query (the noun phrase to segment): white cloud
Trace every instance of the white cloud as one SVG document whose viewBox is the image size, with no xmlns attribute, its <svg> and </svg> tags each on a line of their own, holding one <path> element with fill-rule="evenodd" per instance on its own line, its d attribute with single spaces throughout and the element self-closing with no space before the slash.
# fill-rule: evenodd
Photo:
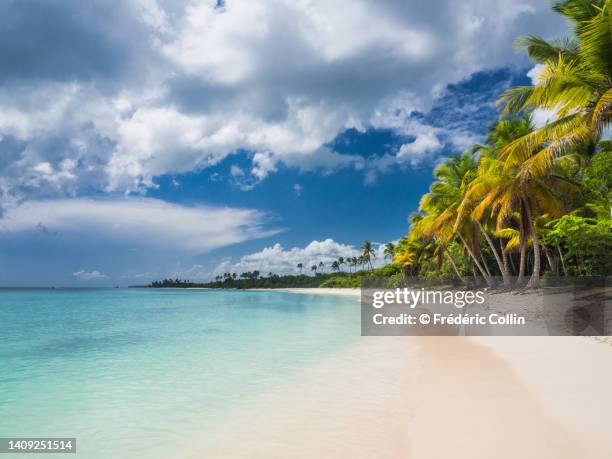
<svg viewBox="0 0 612 459">
<path fill-rule="evenodd" d="M 511 44 L 516 35 L 536 30 L 546 36 L 561 29 L 562 23 L 545 2 L 525 0 L 407 1 L 327 0 L 232 0 L 223 8 L 214 8 L 215 2 L 128 0 L 117 6 L 117 28 L 85 7 L 89 15 L 57 15 L 65 21 L 89 21 L 56 29 L 71 31 L 70 44 L 86 45 L 90 35 L 79 35 L 79 30 L 93 30 L 97 48 L 113 52 L 96 54 L 95 65 L 85 66 L 86 52 L 73 62 L 50 64 L 54 60 L 22 55 L 34 64 L 8 68 L 11 84 L 0 86 L 0 137 L 15 143 L 0 163 L 0 199 L 81 194 L 92 189 L 122 192 L 143 191 L 154 185 L 154 178 L 163 174 L 178 174 L 214 164 L 241 148 L 253 152 L 251 174 L 254 180 L 262 180 L 277 170 L 280 163 L 304 169 L 363 166 L 363 159 L 339 155 L 325 146 L 346 128 L 387 127 L 418 138 L 412 148 L 428 154 L 436 146 L 403 116 L 393 118 L 392 114 L 427 110 L 446 84 L 459 81 L 477 71 L 518 63 Z M 53 56 L 70 57 L 59 40 L 50 51 Z M 32 37 L 35 46 L 46 49 L 45 34 Z M 11 8 L 19 8 L 19 2 L 12 2 L 3 11 L 10 18 Z M 75 167 L 63 170 L 59 164 L 70 160 Z M 17 10 L 16 17 L 40 12 Z M 33 74 L 21 74 L 30 67 Z"/>
<path fill-rule="evenodd" d="M 230 169 L 230 175 L 233 177 L 243 177 L 245 174 L 244 170 L 240 167 L 237 165 L 232 165 Z"/>
<path fill-rule="evenodd" d="M 292 188 L 296 196 L 300 197 L 303 190 L 303 186 L 299 184 L 294 184 Z"/>
<path fill-rule="evenodd" d="M 539 128 L 544 126 L 549 123 L 557 120 L 558 116 L 556 109 L 535 109 L 532 113 L 532 118 L 533 124 L 535 128 Z"/>
<path fill-rule="evenodd" d="M 79 271 L 73 273 L 73 277 L 77 278 L 77 279 L 82 281 L 99 280 L 106 279 L 109 277 L 108 276 L 96 270 L 89 272 L 83 270 L 79 270 Z"/>
<path fill-rule="evenodd" d="M 278 233 L 278 229 L 266 229 L 267 215 L 257 210 L 203 206 L 188 207 L 148 198 L 126 199 L 115 200 L 66 199 L 43 201 L 29 201 L 7 209 L 0 219 L 0 235 L 16 235 L 38 231 L 42 228 L 49 234 L 54 234 L 65 244 L 70 245 L 73 240 L 89 240 L 112 247 L 153 247 L 157 250 L 169 250 L 192 254 L 203 253 L 221 247 Z"/>
<path fill-rule="evenodd" d="M 234 263 L 231 258 L 226 258 L 210 272 L 196 266 L 186 273 L 195 278 L 204 278 L 227 272 L 234 272 L 238 273 L 257 270 L 266 275 L 270 272 L 278 274 L 296 274 L 300 272 L 297 263 L 303 263 L 302 273 L 309 274 L 311 266 L 321 262 L 325 264 L 324 272 L 330 272 L 332 262 L 341 257 L 347 258 L 361 255 L 360 249 L 351 245 L 339 243 L 330 238 L 320 241 L 314 240 L 304 247 L 295 247 L 286 250 L 278 243 L 259 251 L 244 256 Z M 384 254 L 384 245 L 376 243 L 374 247 L 376 251 L 376 256 L 372 258 L 373 266 L 377 267 L 385 265 Z M 348 266 L 343 269 L 348 270 Z"/>
<path fill-rule="evenodd" d="M 545 70 L 546 66 L 543 64 L 536 64 L 527 74 L 531 81 L 532 85 L 537 85 L 540 81 L 541 75 L 544 70 Z"/>
<path fill-rule="evenodd" d="M 430 132 L 418 135 L 412 143 L 404 144 L 401 146 L 397 155 L 398 160 L 402 161 L 406 161 L 415 166 L 422 162 L 426 158 L 431 157 L 442 148 L 442 144 L 434 134 Z"/>
<path fill-rule="evenodd" d="M 558 118 L 557 114 L 557 110 L 553 109 L 543 109 L 537 108 L 532 113 L 532 119 L 534 127 L 539 128 L 544 126 L 550 122 L 554 121 Z M 526 75 L 531 79 L 532 85 L 537 85 L 540 81 L 542 72 L 545 70 L 546 66 L 542 64 L 536 64 Z"/>
</svg>

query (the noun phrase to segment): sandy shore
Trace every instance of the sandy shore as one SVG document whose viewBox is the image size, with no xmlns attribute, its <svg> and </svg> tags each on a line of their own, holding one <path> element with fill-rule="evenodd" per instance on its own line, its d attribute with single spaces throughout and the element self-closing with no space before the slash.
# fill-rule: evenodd
<svg viewBox="0 0 612 459">
<path fill-rule="evenodd" d="M 274 291 L 278 291 L 294 293 L 307 294 L 326 295 L 345 296 L 356 297 L 360 297 L 361 290 L 357 288 L 290 288 L 281 288 L 277 289 L 251 289 L 253 290 Z"/>
<path fill-rule="evenodd" d="M 198 446 L 192 457 L 268 458 L 273 457 L 309 458 L 410 458 L 429 459 L 552 458 L 587 458 L 608 459 L 612 457 L 612 363 L 612 347 L 609 340 L 577 337 L 361 337 L 335 354 L 306 369 L 272 395 L 265 396 L 252 405 L 230 426 L 221 427 L 213 442 Z M 296 292 L 331 294 L 323 289 L 287 289 Z M 352 295 L 344 289 L 329 289 Z"/>
</svg>

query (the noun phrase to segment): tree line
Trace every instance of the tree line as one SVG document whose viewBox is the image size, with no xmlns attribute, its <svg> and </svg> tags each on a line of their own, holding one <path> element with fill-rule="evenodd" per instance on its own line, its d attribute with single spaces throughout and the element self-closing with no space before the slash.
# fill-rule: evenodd
<svg viewBox="0 0 612 459">
<path fill-rule="evenodd" d="M 408 275 L 435 275 L 445 270 L 460 278 L 470 274 L 492 284 L 496 276 L 502 277 L 504 285 L 538 287 L 543 271 L 553 275 L 609 275 L 612 270 L 609 255 L 612 251 L 612 143 L 601 138 L 610 131 L 612 110 L 612 0 L 588 1 L 566 0 L 555 3 L 553 10 L 563 15 L 570 25 L 571 37 L 547 42 L 534 34 L 519 38 L 517 42 L 540 69 L 535 85 L 509 88 L 500 98 L 501 114 L 499 121 L 492 126 L 485 142 L 458 156 L 449 158 L 435 169 L 435 180 L 420 202 L 419 211 L 411 216 L 409 234 L 400 240 L 394 252 L 393 262 L 401 264 Z M 533 110 L 547 110 L 555 113 L 555 119 L 540 127 L 534 127 Z"/>
<path fill-rule="evenodd" d="M 242 273 L 224 273 L 205 285 L 219 287 L 248 286 L 353 286 L 365 276 L 389 276 L 452 277 L 461 279 L 474 276 L 493 286 L 500 279 L 504 286 L 537 287 L 542 276 L 607 276 L 612 271 L 612 141 L 604 139 L 612 130 L 612 0 L 564 0 L 555 2 L 552 9 L 568 20 L 570 36 L 549 42 L 535 35 L 520 37 L 515 43 L 525 50 L 539 70 L 534 85 L 512 87 L 505 91 L 498 102 L 501 109 L 498 121 L 492 125 L 484 142 L 461 154 L 450 157 L 434 169 L 434 181 L 420 201 L 418 211 L 410 216 L 409 232 L 396 243 L 387 243 L 383 254 L 392 261 L 386 268 L 375 270 L 372 264 L 376 252 L 369 241 L 363 245 L 359 256 L 335 259 L 329 266 L 332 273 L 324 274 L 326 266 L 322 261 L 311 265 L 297 264 L 299 275 L 280 276 L 272 273 L 264 277 L 257 271 Z M 533 116 L 536 109 L 554 113 L 554 119 L 541 126 L 534 125 Z M 188 281 L 167 279 L 150 285 L 156 287 L 189 285 Z M 313 276 L 304 275 L 308 269 Z"/>
</svg>

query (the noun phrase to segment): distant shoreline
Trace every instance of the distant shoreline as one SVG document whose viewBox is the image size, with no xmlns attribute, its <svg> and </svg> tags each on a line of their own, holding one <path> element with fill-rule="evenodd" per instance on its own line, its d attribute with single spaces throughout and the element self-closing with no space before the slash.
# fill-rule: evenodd
<svg viewBox="0 0 612 459">
<path fill-rule="evenodd" d="M 360 297 L 361 293 L 361 289 L 355 288 L 334 288 L 312 287 L 307 288 L 272 288 L 250 289 L 243 289 L 249 291 L 279 291 L 291 293 L 305 294 L 328 295 L 356 297 Z"/>
</svg>

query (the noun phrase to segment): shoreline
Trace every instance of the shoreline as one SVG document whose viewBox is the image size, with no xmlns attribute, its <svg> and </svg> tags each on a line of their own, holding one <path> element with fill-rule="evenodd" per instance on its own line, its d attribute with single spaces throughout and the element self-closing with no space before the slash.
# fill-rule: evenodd
<svg viewBox="0 0 612 459">
<path fill-rule="evenodd" d="M 612 341 L 583 337 L 466 337 L 423 337 L 360 337 L 319 362 L 305 368 L 281 387 L 277 387 L 246 408 L 231 425 L 220 426 L 214 440 L 194 446 L 189 457 L 219 457 L 256 458 L 279 457 L 308 458 L 315 457 L 440 459 L 537 457 L 541 459 L 612 458 L 612 424 L 609 418 L 612 411 L 612 394 L 609 390 L 612 379 Z M 359 289 L 290 288 L 253 290 L 352 297 L 360 296 Z"/>
<path fill-rule="evenodd" d="M 277 291 L 290 293 L 307 294 L 324 295 L 339 296 L 360 298 L 361 294 L 361 289 L 355 288 L 330 288 L 308 287 L 306 288 L 265 288 L 243 289 L 246 291 L 264 291 L 268 292 L 273 291 Z"/>
<path fill-rule="evenodd" d="M 612 410 L 612 396 L 607 388 L 612 380 L 612 369 L 608 363 L 612 353 L 611 346 L 578 337 L 563 338 L 541 337 L 522 339 L 503 337 L 470 338 L 466 337 L 372 337 L 362 339 L 309 367 L 271 395 L 266 395 L 251 406 L 231 425 L 222 427 L 212 442 L 197 446 L 188 457 L 212 457 L 265 458 L 269 457 L 408 458 L 497 458 L 536 457 L 543 459 L 612 458 L 610 414 Z"/>
</svg>

